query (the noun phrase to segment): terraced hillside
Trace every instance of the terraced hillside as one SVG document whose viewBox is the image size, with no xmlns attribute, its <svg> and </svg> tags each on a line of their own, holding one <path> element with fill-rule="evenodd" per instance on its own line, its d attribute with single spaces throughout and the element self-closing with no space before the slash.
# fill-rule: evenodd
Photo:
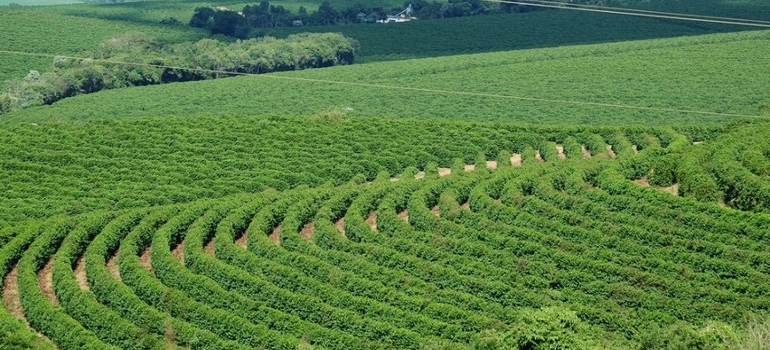
<svg viewBox="0 0 770 350">
<path fill-rule="evenodd" d="M 453 148 L 449 142 L 435 149 L 446 153 L 430 160 L 392 166 L 365 155 L 354 162 L 381 170 L 373 177 L 362 173 L 348 182 L 296 187 L 285 191 L 268 190 L 179 204 L 89 212 L 74 216 L 57 216 L 2 231 L 0 258 L 4 280 L 2 329 L 41 348 L 81 349 L 240 348 L 296 349 L 301 348 L 532 348 L 559 346 L 614 348 L 661 347 L 668 333 L 707 344 L 717 341 L 726 324 L 739 325 L 747 313 L 765 313 L 770 304 L 769 191 L 767 122 L 756 122 L 728 127 L 729 132 L 698 131 L 697 139 L 668 129 L 524 129 L 487 136 L 488 147 L 468 160 L 468 148 Z M 467 130 L 472 124 L 448 123 L 426 137 Z M 366 148 L 388 139 L 372 134 L 373 143 L 356 142 Z M 225 137 L 208 141 L 230 143 Z"/>
</svg>

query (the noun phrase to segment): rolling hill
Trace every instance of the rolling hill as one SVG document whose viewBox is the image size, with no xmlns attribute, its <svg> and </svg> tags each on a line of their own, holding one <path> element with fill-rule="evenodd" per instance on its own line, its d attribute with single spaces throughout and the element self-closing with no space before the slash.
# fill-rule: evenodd
<svg viewBox="0 0 770 350">
<path fill-rule="evenodd" d="M 310 115 L 343 113 L 351 117 L 393 117 L 512 121 L 543 124 L 646 125 L 718 124 L 745 116 L 761 116 L 770 98 L 765 88 L 770 66 L 758 64 L 769 56 L 768 31 L 750 32 L 608 44 L 525 50 L 357 65 L 206 81 L 114 90 L 66 99 L 52 105 L 18 111 L 5 116 L 2 120 L 13 122 L 147 116 L 205 116 L 270 114 L 289 115 Z"/>
<path fill-rule="evenodd" d="M 308 30 L 338 29 L 362 43 L 360 63 L 347 66 L 102 91 L 0 116 L 0 272 L 4 296 L 0 314 L 0 349 L 481 349 L 759 349 L 770 332 L 770 143 L 770 31 L 555 11 L 414 22 L 398 26 L 343 26 Z M 165 43 L 195 40 L 208 34 L 182 25 L 160 25 L 161 18 L 180 16 L 201 3 L 193 0 L 0 9 L 1 49 L 77 55 L 97 48 L 99 43 L 123 32 L 142 31 Z M 671 2 L 652 0 L 632 3 L 647 9 L 764 18 L 769 5 L 755 1 L 701 0 Z M 50 60 L 0 54 L 0 79 L 49 68 Z M 274 35 L 287 35 L 295 29 L 275 29 Z"/>
</svg>

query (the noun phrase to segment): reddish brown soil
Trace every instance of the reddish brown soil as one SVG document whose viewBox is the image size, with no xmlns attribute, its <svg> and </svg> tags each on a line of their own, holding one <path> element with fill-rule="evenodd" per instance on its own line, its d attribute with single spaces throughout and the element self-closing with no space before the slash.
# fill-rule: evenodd
<svg viewBox="0 0 770 350">
<path fill-rule="evenodd" d="M 537 150 L 535 154 L 535 160 L 539 163 L 543 163 L 544 161 L 544 160 L 541 155 L 539 150 Z"/>
<path fill-rule="evenodd" d="M 518 167 L 522 166 L 522 159 L 521 154 L 518 154 L 514 153 L 510 159 L 512 165 Z"/>
<path fill-rule="evenodd" d="M 147 247 L 141 255 L 140 258 L 140 264 L 151 273 L 154 273 L 154 271 L 151 264 L 151 247 Z"/>
<path fill-rule="evenodd" d="M 432 213 L 437 216 L 440 216 L 440 210 L 438 206 L 434 206 L 431 210 Z"/>
<path fill-rule="evenodd" d="M 312 234 L 314 230 L 314 222 L 310 222 L 305 225 L 304 226 L 300 233 L 300 236 L 306 240 L 310 240 L 312 236 Z"/>
<path fill-rule="evenodd" d="M 403 220 L 408 223 L 409 221 L 409 215 L 408 210 L 405 210 L 399 213 L 398 212 L 398 216 Z"/>
<path fill-rule="evenodd" d="M 340 232 L 343 237 L 347 237 L 346 236 L 344 225 L 344 217 L 342 217 L 335 222 L 335 226 L 339 232 Z"/>
<path fill-rule="evenodd" d="M 377 231 L 376 215 L 376 211 L 371 211 L 373 212 L 370 212 L 366 220 L 367 225 L 368 224 L 372 231 Z"/>
<path fill-rule="evenodd" d="M 15 265 L 12 270 L 5 276 L 3 284 L 3 303 L 6 309 L 13 316 L 22 321 L 29 326 L 22 308 L 19 294 L 18 281 L 18 270 Z M 36 335 L 43 341 L 50 345 L 55 349 L 59 348 L 49 339 L 40 333 Z"/>
<path fill-rule="evenodd" d="M 242 235 L 234 242 L 235 244 L 236 245 L 245 249 L 247 246 L 248 239 L 248 235 L 249 234 L 245 233 Z"/>
<path fill-rule="evenodd" d="M 451 169 L 449 168 L 438 168 L 438 172 L 439 176 L 447 176 L 451 174 Z"/>
<path fill-rule="evenodd" d="M 679 184 L 673 184 L 672 186 L 666 187 L 654 187 L 655 189 L 671 194 L 675 196 L 678 196 L 679 192 L 678 187 L 679 189 Z M 651 186 L 646 178 L 640 178 L 642 179 L 635 180 L 634 183 L 646 187 L 651 187 Z"/>
<path fill-rule="evenodd" d="M 215 251 L 214 252 L 215 247 L 214 243 L 214 239 L 211 239 L 206 245 L 204 248 L 204 253 L 208 254 L 209 255 L 214 255 Z"/>
<path fill-rule="evenodd" d="M 583 158 L 586 159 L 591 158 L 591 154 L 590 153 L 586 148 L 585 146 L 581 145 L 581 150 Z"/>
<path fill-rule="evenodd" d="M 475 170 L 475 165 L 464 165 L 464 171 L 466 172 L 470 172 Z"/>
<path fill-rule="evenodd" d="M 121 281 L 122 279 L 119 272 L 118 264 L 117 263 L 120 252 L 119 250 L 115 252 L 115 254 L 108 260 L 107 265 L 107 267 L 111 274 L 116 280 Z"/>
<path fill-rule="evenodd" d="M 280 245 L 280 239 L 281 227 L 280 225 L 276 227 L 269 236 L 270 240 L 276 245 Z"/>
<path fill-rule="evenodd" d="M 26 321 L 20 301 L 18 285 L 18 271 L 15 265 L 8 275 L 6 275 L 3 285 L 3 302 L 7 311 L 8 310 L 15 318 Z"/>
<path fill-rule="evenodd" d="M 666 187 L 656 188 L 664 192 L 670 193 L 671 194 L 675 196 L 678 196 L 679 194 L 679 185 L 677 184 L 673 184 L 672 186 Z"/>
<path fill-rule="evenodd" d="M 52 278 L 52 271 L 53 255 L 48 261 L 44 267 L 38 272 L 38 283 L 43 293 L 50 302 L 55 305 L 60 305 L 54 291 L 53 283 Z"/>
<path fill-rule="evenodd" d="M 564 147 L 561 145 L 556 145 L 556 147 L 558 154 L 558 159 L 562 160 L 566 159 L 566 155 L 564 153 Z"/>
<path fill-rule="evenodd" d="M 184 255 L 184 248 L 185 242 L 183 241 L 175 247 L 172 251 L 172 256 L 183 265 L 185 264 Z"/>
<path fill-rule="evenodd" d="M 494 170 L 498 168 L 498 164 L 497 161 L 487 161 L 486 163 L 486 167 L 491 170 Z"/>
<path fill-rule="evenodd" d="M 74 271 L 76 280 L 80 288 L 87 291 L 90 290 L 87 280 L 86 269 L 85 256 L 81 256 L 77 262 L 76 267 Z"/>
<path fill-rule="evenodd" d="M 607 148 L 607 152 L 611 159 L 616 157 L 616 155 L 611 145 L 607 145 L 606 150 Z"/>
</svg>

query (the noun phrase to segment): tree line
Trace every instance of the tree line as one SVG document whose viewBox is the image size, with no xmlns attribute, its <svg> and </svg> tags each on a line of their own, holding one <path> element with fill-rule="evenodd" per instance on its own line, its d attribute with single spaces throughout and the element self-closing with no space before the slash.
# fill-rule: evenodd
<svg viewBox="0 0 770 350">
<path fill-rule="evenodd" d="M 268 37 L 226 43 L 211 39 L 162 46 L 153 38 L 141 33 L 130 33 L 115 37 L 102 44 L 91 54 L 89 59 L 78 59 L 59 56 L 55 57 L 52 72 L 31 71 L 25 78 L 8 81 L 4 90 L 0 92 L 0 113 L 6 113 L 17 109 L 53 103 L 61 99 L 84 93 L 91 93 L 107 89 L 209 79 L 230 76 L 234 73 L 257 74 L 272 72 L 324 67 L 354 63 L 357 49 L 357 42 L 338 33 L 307 33 L 292 35 L 284 39 Z"/>
<path fill-rule="evenodd" d="M 340 24 L 371 23 L 386 19 L 388 15 L 396 15 L 411 5 L 412 10 L 411 15 L 421 19 L 432 19 L 458 17 L 487 14 L 531 11 L 537 8 L 508 4 L 484 2 L 480 0 L 464 0 L 432 1 L 424 0 L 408 1 L 401 7 L 387 8 L 365 5 L 359 1 L 343 9 L 334 9 L 328 1 L 324 1 L 315 12 L 310 12 L 302 5 L 296 14 L 280 5 L 271 5 L 268 0 L 263 0 L 259 4 L 247 5 L 239 12 L 223 7 L 197 7 L 189 23 L 192 27 L 208 29 L 212 34 L 220 34 L 242 38 L 251 36 L 260 29 L 266 28 L 311 25 L 309 26 L 326 26 Z"/>
</svg>

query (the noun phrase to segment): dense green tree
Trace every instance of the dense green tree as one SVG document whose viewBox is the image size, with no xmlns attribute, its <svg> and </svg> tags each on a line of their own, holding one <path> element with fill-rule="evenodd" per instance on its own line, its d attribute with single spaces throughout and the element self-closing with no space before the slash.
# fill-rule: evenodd
<svg viewBox="0 0 770 350">
<path fill-rule="evenodd" d="M 339 14 L 335 9 L 333 9 L 329 1 L 324 1 L 319 7 L 317 11 L 311 17 L 314 23 L 320 25 L 334 25 L 337 21 Z"/>
<path fill-rule="evenodd" d="M 197 7 L 190 21 L 190 26 L 198 28 L 209 28 L 216 12 L 213 8 L 209 7 Z"/>
<path fill-rule="evenodd" d="M 234 11 L 216 11 L 213 17 L 213 21 L 210 28 L 211 34 L 221 34 L 229 36 L 233 36 L 239 38 L 246 38 L 250 30 L 246 19 L 241 15 Z"/>
</svg>

